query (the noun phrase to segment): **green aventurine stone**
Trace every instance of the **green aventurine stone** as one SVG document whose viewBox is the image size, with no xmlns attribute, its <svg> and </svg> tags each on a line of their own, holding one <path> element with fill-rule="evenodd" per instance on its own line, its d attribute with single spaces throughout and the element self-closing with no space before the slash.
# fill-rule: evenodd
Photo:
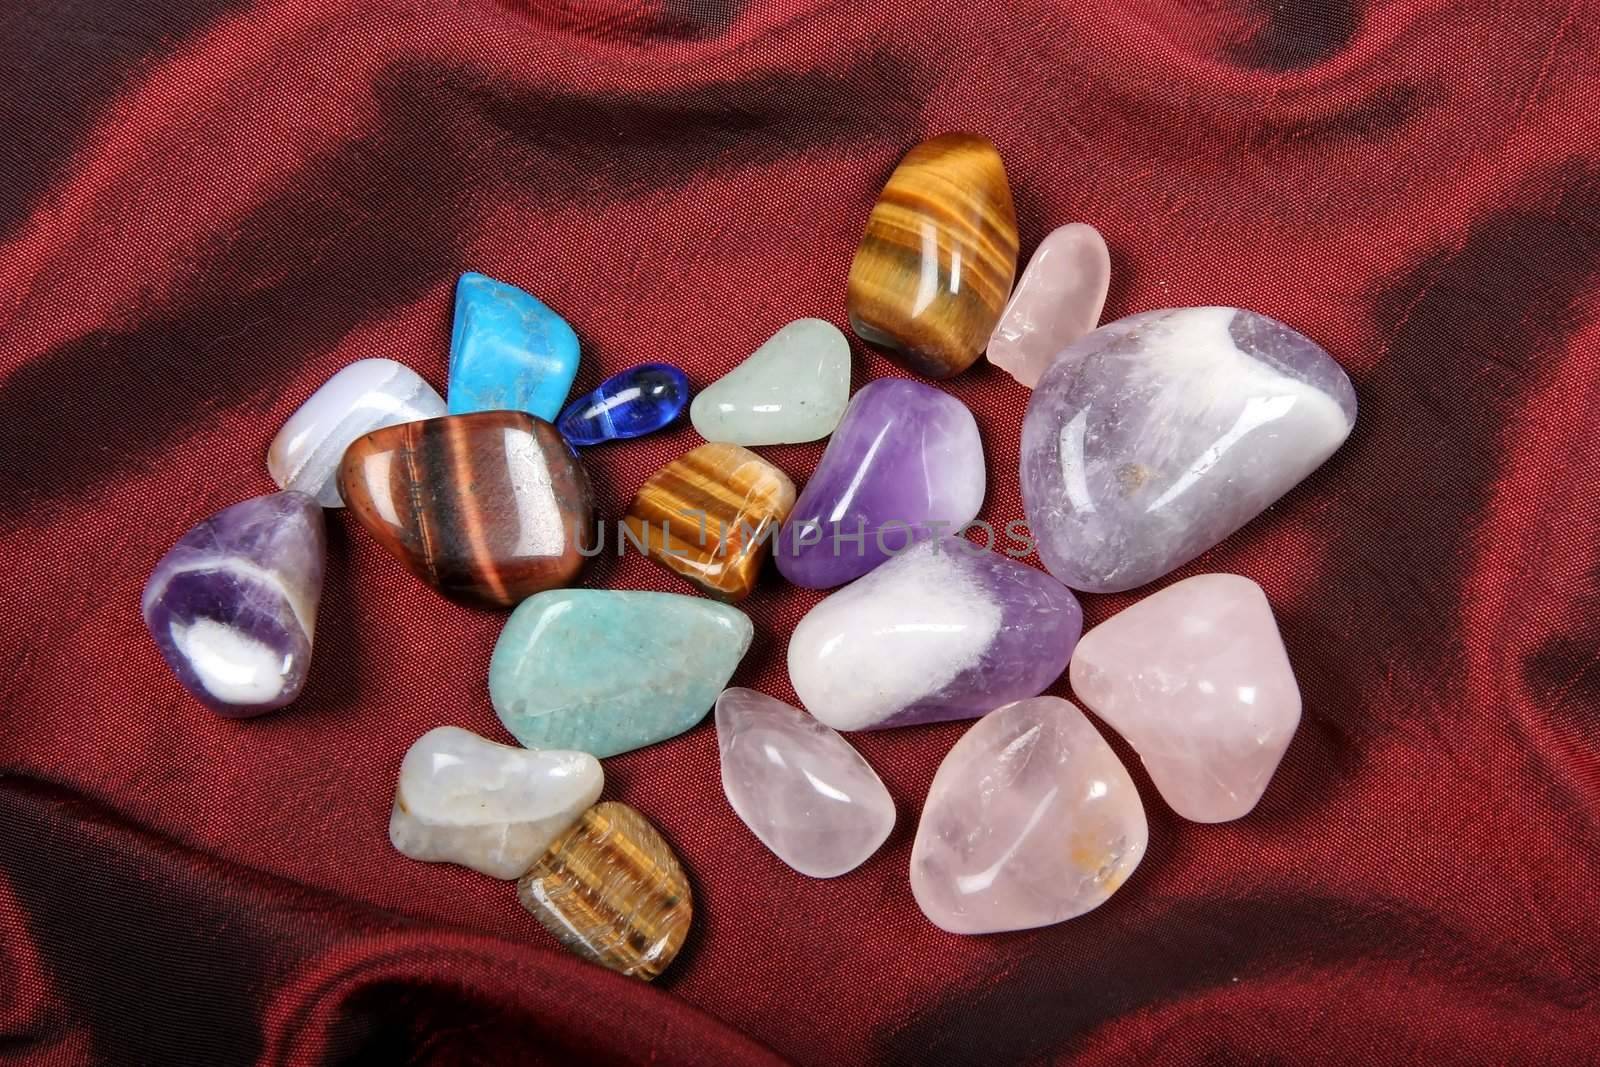
<svg viewBox="0 0 1600 1067">
<path fill-rule="evenodd" d="M 604 758 L 668 739 L 694 726 L 707 714 L 751 643 L 754 626 L 739 609 L 702 598 L 655 592 L 563 589 L 536 594 L 520 603 L 507 622 L 490 660 L 489 687 L 492 703 L 507 730 L 528 748 L 576 749 Z"/>
</svg>

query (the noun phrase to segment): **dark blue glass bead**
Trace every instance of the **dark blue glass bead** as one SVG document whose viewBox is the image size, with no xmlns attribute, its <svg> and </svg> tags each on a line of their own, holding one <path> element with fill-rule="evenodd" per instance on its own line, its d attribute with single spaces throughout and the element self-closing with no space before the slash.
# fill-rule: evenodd
<svg viewBox="0 0 1600 1067">
<path fill-rule="evenodd" d="M 591 446 L 605 441 L 639 437 L 665 427 L 680 417 L 687 407 L 690 391 L 687 376 L 677 368 L 663 364 L 643 364 L 613 375 L 590 392 L 568 404 L 559 417 L 557 427 L 566 439 L 575 446 Z"/>
</svg>

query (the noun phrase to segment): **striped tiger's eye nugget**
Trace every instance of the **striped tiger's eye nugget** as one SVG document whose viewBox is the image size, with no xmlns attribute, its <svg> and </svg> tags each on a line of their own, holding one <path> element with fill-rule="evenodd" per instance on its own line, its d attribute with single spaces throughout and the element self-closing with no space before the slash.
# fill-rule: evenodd
<svg viewBox="0 0 1600 1067">
<path fill-rule="evenodd" d="M 584 564 L 579 543 L 593 536 L 593 504 L 589 478 L 570 447 L 552 424 L 519 411 L 490 411 L 446 416 L 379 429 L 352 442 L 339 467 L 339 487 L 348 509 L 379 543 L 412 572 L 451 599 L 484 606 L 510 607 L 536 592 L 571 584 Z"/>
<path fill-rule="evenodd" d="M 1007 303 L 1016 271 L 1019 243 L 1013 203 L 1002 159 L 994 145 L 984 137 L 950 132 L 913 147 L 890 177 L 873 208 L 849 274 L 847 304 L 852 328 L 863 340 L 882 347 L 910 370 L 941 380 L 963 372 L 983 353 Z"/>
<path fill-rule="evenodd" d="M 662 973 L 679 952 L 691 923 L 692 907 L 689 883 L 676 857 L 658 831 L 635 809 L 617 802 L 605 802 L 588 809 L 571 828 L 557 838 L 517 885 L 518 899 L 554 937 L 576 954 L 620 973 L 648 981 Z"/>
</svg>

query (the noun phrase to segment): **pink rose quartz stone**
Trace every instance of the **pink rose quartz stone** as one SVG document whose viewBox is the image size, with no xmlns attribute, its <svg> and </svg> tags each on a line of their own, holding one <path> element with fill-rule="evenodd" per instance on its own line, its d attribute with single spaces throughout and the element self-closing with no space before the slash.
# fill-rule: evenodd
<svg viewBox="0 0 1600 1067">
<path fill-rule="evenodd" d="M 1242 817 L 1256 805 L 1290 742 L 1300 718 L 1301 697 L 1266 595 L 1255 582 L 1235 574 L 1204 574 L 1181 581 L 1129 607 L 1081 638 L 1069 668 L 1074 694 L 1136 749 L 1161 795 L 1180 816 L 1212 824 Z"/>
<path fill-rule="evenodd" d="M 1097 229 L 1086 224 L 1074 223 L 1056 229 L 1040 243 L 988 343 L 988 362 L 1009 372 L 1019 383 L 1031 389 L 1065 348 L 1097 327 L 1107 297 L 1111 267 L 1108 247 Z"/>
<path fill-rule="evenodd" d="M 1137 789 L 1117 756 L 1081 711 L 1058 697 L 1036 697 L 1006 705 L 981 718 L 953 747 L 937 771 L 925 804 L 912 851 L 910 877 L 914 897 L 931 922 L 950 933 L 975 934 L 1041 927 L 1078 916 L 1104 903 L 1136 868 L 1148 844 L 1148 826 Z"/>
</svg>

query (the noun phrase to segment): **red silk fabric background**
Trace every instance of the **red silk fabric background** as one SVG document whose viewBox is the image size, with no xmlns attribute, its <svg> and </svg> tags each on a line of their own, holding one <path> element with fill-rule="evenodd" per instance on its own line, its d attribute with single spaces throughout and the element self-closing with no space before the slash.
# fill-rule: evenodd
<svg viewBox="0 0 1600 1067">
<path fill-rule="evenodd" d="M 0 1063 L 579 1063 L 1592 1063 L 1600 1046 L 1600 625 L 1600 84 L 1600 7 L 1584 0 L 1117 0 L 862 4 L 718 0 L 329 5 L 11 0 L 0 12 L 0 459 Z M 595 969 L 558 950 L 503 882 L 400 858 L 385 839 L 394 773 L 412 739 L 446 722 L 505 740 L 485 693 L 486 660 L 504 616 L 454 607 L 402 572 L 342 513 L 330 513 L 330 558 L 309 688 L 294 707 L 251 722 L 216 719 L 181 692 L 142 629 L 137 596 L 155 559 L 201 516 L 271 488 L 263 455 L 278 426 L 331 372 L 362 356 L 401 359 L 444 390 L 452 281 L 470 267 L 527 287 L 569 319 L 584 342 L 578 391 L 635 362 L 669 360 L 705 386 L 791 318 L 817 314 L 844 326 L 844 279 L 869 206 L 900 154 L 948 129 L 986 133 L 1003 151 L 1027 256 L 1053 226 L 1082 219 L 1106 233 L 1115 266 L 1107 319 L 1160 306 L 1231 303 L 1278 317 L 1327 346 L 1357 383 L 1361 420 L 1342 451 L 1268 513 L 1179 573 L 1238 571 L 1268 589 L 1306 699 L 1301 729 L 1258 810 L 1238 823 L 1203 827 L 1172 816 L 1126 748 L 1152 824 L 1149 855 L 1107 906 L 1047 930 L 978 938 L 944 935 L 917 911 L 905 874 L 920 802 L 962 723 L 856 737 L 901 811 L 888 845 L 856 873 L 821 883 L 793 873 L 760 846 L 723 801 L 712 726 L 606 762 L 607 796 L 637 805 L 657 823 L 691 872 L 697 914 L 686 950 L 654 987 Z M 1016 452 L 1027 392 L 984 363 L 944 386 L 976 412 L 991 465 L 986 520 L 1020 518 Z M 819 597 L 768 574 L 747 605 L 759 638 L 734 680 L 793 701 L 783 660 L 788 631 Z M 688 426 L 586 454 L 605 516 L 615 518 L 650 472 L 699 441 Z M 593 564 L 585 585 L 689 591 L 634 555 Z M 800 482 L 822 454 L 819 444 L 762 450 Z M 1153 590 L 1083 598 L 1091 626 Z M 856 384 L 900 370 L 855 340 Z"/>
</svg>

